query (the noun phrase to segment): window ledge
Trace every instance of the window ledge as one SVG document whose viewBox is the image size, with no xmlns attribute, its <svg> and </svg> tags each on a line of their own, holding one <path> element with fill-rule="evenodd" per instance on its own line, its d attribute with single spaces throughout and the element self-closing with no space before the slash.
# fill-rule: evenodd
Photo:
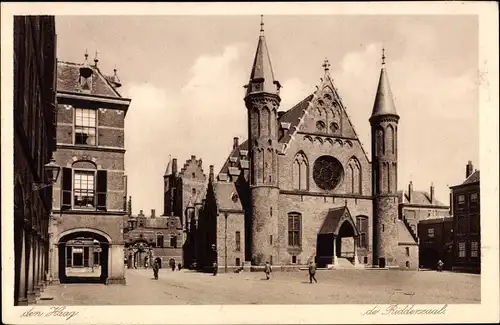
<svg viewBox="0 0 500 325">
<path fill-rule="evenodd" d="M 288 247 L 287 250 L 290 254 L 291 253 L 297 254 L 302 252 L 302 248 L 300 247 Z"/>
</svg>

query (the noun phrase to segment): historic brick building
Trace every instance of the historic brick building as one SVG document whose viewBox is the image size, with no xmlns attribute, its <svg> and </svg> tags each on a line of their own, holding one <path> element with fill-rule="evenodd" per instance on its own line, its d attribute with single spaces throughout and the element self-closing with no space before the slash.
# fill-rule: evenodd
<svg viewBox="0 0 500 325">
<path fill-rule="evenodd" d="M 365 264 L 381 267 L 414 268 L 418 266 L 418 248 L 416 236 L 412 236 L 411 226 L 398 217 L 399 195 L 397 189 L 398 148 L 397 143 L 399 117 L 396 111 L 388 80 L 384 54 L 377 92 L 369 121 L 372 129 L 372 158 L 368 157 L 359 140 L 330 74 L 328 60 L 324 64 L 324 74 L 316 90 L 291 108 L 280 109 L 280 84 L 274 76 L 263 30 L 262 28 L 244 101 L 248 115 L 248 140 L 241 143 L 235 137 L 230 155 L 218 174 L 214 175 L 212 165 L 204 200 L 195 223 L 190 224 L 187 238 L 195 238 L 196 243 L 187 246 L 189 255 L 196 261 L 198 269 L 210 266 L 216 258 L 220 267 L 236 267 L 246 262 L 258 267 L 267 261 L 274 265 L 302 265 L 315 260 L 320 266 L 349 267 Z"/>
<path fill-rule="evenodd" d="M 481 232 L 480 221 L 480 174 L 479 170 L 475 170 L 470 160 L 466 166 L 466 178 L 464 182 L 458 185 L 450 187 L 452 199 L 453 229 L 454 236 L 453 243 L 453 269 L 469 270 L 475 272 L 480 272 L 481 263 L 481 243 L 480 236 Z"/>
<path fill-rule="evenodd" d="M 412 236 L 417 236 L 417 230 L 419 222 L 424 220 L 431 219 L 438 217 L 448 217 L 450 214 L 450 207 L 437 200 L 435 196 L 435 189 L 433 184 L 431 183 L 429 192 L 423 191 L 418 191 L 413 189 L 413 184 L 410 180 L 407 191 L 398 191 L 399 199 L 399 214 L 400 218 L 403 222 L 408 224 L 411 231 Z"/>
<path fill-rule="evenodd" d="M 121 85 L 115 70 L 113 76 L 104 75 L 99 68 L 97 57 L 92 65 L 88 63 L 88 56 L 86 53 L 84 64 L 58 62 L 57 88 L 57 150 L 54 155 L 58 165 L 62 167 L 61 176 L 54 186 L 53 197 L 54 197 L 53 210 L 55 218 L 51 225 L 51 273 L 54 281 L 67 282 L 79 278 L 80 272 L 95 272 L 94 281 L 109 283 L 125 283 L 123 225 L 126 203 L 126 181 L 124 165 L 124 121 L 131 100 L 121 96 L 117 90 Z"/>
<path fill-rule="evenodd" d="M 52 195 L 50 187 L 52 178 L 50 171 L 45 165 L 50 163 L 52 154 L 55 149 L 56 121 L 55 109 L 56 101 L 56 44 L 55 21 L 54 16 L 14 16 L 14 79 L 14 95 L 13 99 L 14 109 L 14 230 L 14 305 L 24 305 L 35 302 L 45 284 L 45 275 L 48 268 L 49 236 L 48 232 Z"/>
<path fill-rule="evenodd" d="M 444 269 L 452 269 L 453 255 L 452 249 L 453 243 L 453 219 L 450 215 L 439 218 L 435 217 L 423 220 L 418 223 L 419 251 L 419 266 L 422 268 L 436 269 L 438 260 L 442 260 L 444 264 Z"/>
<path fill-rule="evenodd" d="M 175 216 L 156 216 L 156 212 L 152 208 L 150 216 L 145 216 L 142 209 L 137 216 L 131 215 L 131 198 L 129 198 L 129 207 L 127 216 L 124 219 L 124 235 L 126 254 L 126 260 L 127 268 L 151 267 L 153 261 L 157 260 L 160 264 L 160 267 L 167 267 L 172 259 L 176 265 L 182 262 L 182 248 L 183 230 L 180 218 Z"/>
</svg>

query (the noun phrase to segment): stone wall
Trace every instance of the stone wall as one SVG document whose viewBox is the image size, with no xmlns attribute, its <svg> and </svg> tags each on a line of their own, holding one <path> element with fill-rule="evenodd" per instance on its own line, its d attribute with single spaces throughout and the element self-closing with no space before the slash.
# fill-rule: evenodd
<svg viewBox="0 0 500 325">
<path fill-rule="evenodd" d="M 225 212 L 221 212 L 217 218 L 217 242 L 218 262 L 219 268 L 225 266 L 226 260 L 226 245 L 227 247 L 227 266 L 236 266 L 236 259 L 239 258 L 241 266 L 245 260 L 245 240 L 244 217 L 243 213 L 227 213 L 227 232 L 226 228 Z M 236 232 L 240 232 L 240 244 L 239 250 L 237 249 L 236 238 Z"/>
</svg>

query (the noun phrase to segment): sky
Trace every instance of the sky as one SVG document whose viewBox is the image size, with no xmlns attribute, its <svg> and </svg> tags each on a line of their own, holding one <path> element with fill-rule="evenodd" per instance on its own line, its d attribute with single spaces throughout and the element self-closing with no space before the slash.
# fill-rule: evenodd
<svg viewBox="0 0 500 325">
<path fill-rule="evenodd" d="M 479 169 L 478 16 L 398 15 L 387 16 L 375 15 L 269 16 L 264 17 L 264 28 L 275 77 L 283 84 L 281 110 L 287 110 L 314 90 L 323 75 L 322 63 L 328 57 L 332 77 L 361 142 L 370 157 L 370 127 L 368 119 L 372 110 L 380 69 L 382 46 L 386 49 L 386 66 L 397 111 L 401 118 L 398 129 L 399 163 L 397 188 L 406 190 L 411 179 L 415 190 L 428 191 L 433 181 L 437 199 L 448 205 L 449 186 L 461 183 L 465 177 L 465 166 L 469 160 Z M 133 212 L 155 210 L 163 212 L 163 175 L 170 156 L 178 159 L 179 169 L 191 155 L 202 158 L 205 174 L 212 163 L 219 172 L 232 147 L 233 137 L 240 137 L 240 142 L 247 138 L 246 112 L 243 87 L 248 81 L 259 34 L 261 16 L 56 16 L 58 60 L 82 63 L 87 49 L 92 60 L 97 50 L 101 72 L 110 74 L 115 66 L 123 85 L 119 92 L 132 100 L 125 122 L 125 166 L 128 177 L 128 195 L 132 196 Z"/>
</svg>

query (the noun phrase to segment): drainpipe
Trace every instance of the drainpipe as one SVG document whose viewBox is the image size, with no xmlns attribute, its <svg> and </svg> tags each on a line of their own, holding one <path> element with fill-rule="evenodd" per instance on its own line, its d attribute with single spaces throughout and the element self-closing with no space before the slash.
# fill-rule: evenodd
<svg viewBox="0 0 500 325">
<path fill-rule="evenodd" d="M 227 273 L 227 222 L 228 214 L 226 213 L 224 214 L 225 218 L 225 245 L 224 243 L 225 251 L 225 273 Z"/>
</svg>

